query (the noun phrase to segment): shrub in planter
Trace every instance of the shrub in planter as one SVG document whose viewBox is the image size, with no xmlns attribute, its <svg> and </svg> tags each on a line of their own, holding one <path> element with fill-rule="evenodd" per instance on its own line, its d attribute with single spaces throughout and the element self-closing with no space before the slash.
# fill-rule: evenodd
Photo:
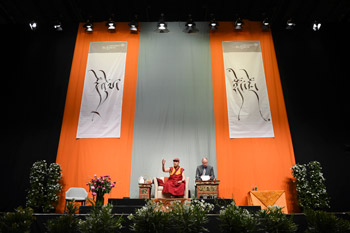
<svg viewBox="0 0 350 233">
<path fill-rule="evenodd" d="M 208 221 L 207 213 L 208 213 L 214 209 L 214 204 L 207 203 L 203 200 L 200 201 L 195 198 L 192 202 L 188 201 L 183 202 L 177 201 L 173 201 L 171 204 L 170 214 L 172 222 L 172 227 L 177 233 L 195 232 L 199 233 L 202 232 L 206 232 L 209 230 L 204 226 Z"/>
<path fill-rule="evenodd" d="M 137 209 L 135 214 L 129 214 L 128 219 L 132 221 L 130 228 L 133 231 L 141 233 L 147 233 L 145 232 L 154 233 L 171 232 L 171 222 L 170 215 L 167 211 L 163 211 L 162 208 L 163 206 L 161 202 L 154 202 L 150 200 L 141 208 Z"/>
<path fill-rule="evenodd" d="M 308 233 L 328 233 L 330 232 L 335 233 L 346 232 L 350 232 L 350 221 L 339 218 L 334 215 L 334 214 L 319 210 L 316 211 L 309 209 L 305 211 L 305 212 L 307 219 L 308 225 L 308 229 L 305 231 Z"/>
<path fill-rule="evenodd" d="M 60 165 L 56 163 L 51 163 L 48 168 L 45 160 L 41 160 L 34 163 L 31 169 L 30 174 L 30 187 L 28 191 L 26 206 L 33 208 L 35 212 L 50 212 L 54 211 L 57 205 L 59 197 L 58 195 L 62 188 L 60 183 L 61 177 L 61 170 Z"/>
<path fill-rule="evenodd" d="M 122 223 L 123 221 L 122 216 L 118 217 L 117 217 L 113 214 L 112 213 L 112 205 L 108 204 L 104 206 L 93 206 L 92 210 L 88 216 L 87 215 L 86 220 L 80 220 L 79 223 L 79 227 L 81 232 L 84 233 L 107 233 L 118 232 L 122 227 Z"/>
<path fill-rule="evenodd" d="M 14 212 L 9 212 L 4 214 L 0 219 L 0 232 L 13 233 L 26 233 L 30 232 L 30 228 L 32 223 L 35 219 L 33 215 L 33 209 L 28 207 L 23 209 L 20 205 L 20 207 L 16 208 Z"/>
<path fill-rule="evenodd" d="M 219 217 L 220 223 L 219 225 L 222 232 L 243 233 L 254 232 L 257 230 L 256 226 L 257 222 L 256 219 L 253 214 L 250 214 L 248 210 L 241 208 L 239 208 L 233 201 L 232 203 L 221 210 L 220 211 Z"/>
<path fill-rule="evenodd" d="M 283 214 L 282 209 L 281 207 L 275 206 L 269 206 L 268 209 L 265 209 L 257 212 L 256 215 L 258 226 L 258 230 L 265 232 L 274 233 L 282 232 L 287 233 L 292 233 L 297 231 L 297 225 L 293 222 L 292 217 L 288 218 L 287 216 Z"/>
<path fill-rule="evenodd" d="M 59 218 L 53 219 L 48 220 L 47 227 L 49 233 L 63 233 L 61 232 L 70 233 L 74 233 L 79 232 L 79 219 L 75 217 L 76 210 L 77 212 L 77 207 L 74 202 L 69 202 L 67 206 L 67 214 L 65 215 L 60 216 Z"/>
<path fill-rule="evenodd" d="M 322 168 L 319 162 L 315 161 L 312 161 L 307 164 L 297 164 L 292 167 L 292 174 L 295 178 L 298 203 L 303 210 L 310 209 L 324 209 L 330 207 L 329 203 L 329 199 L 324 182 L 325 182 L 325 178 L 323 177 Z"/>
</svg>

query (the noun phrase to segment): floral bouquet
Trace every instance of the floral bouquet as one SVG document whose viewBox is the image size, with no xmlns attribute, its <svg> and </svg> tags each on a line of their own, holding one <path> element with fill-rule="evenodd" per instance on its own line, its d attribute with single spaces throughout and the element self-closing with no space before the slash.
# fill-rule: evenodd
<svg viewBox="0 0 350 233">
<path fill-rule="evenodd" d="M 102 206 L 104 203 L 104 194 L 108 193 L 115 187 L 116 181 L 112 182 L 110 176 L 108 175 L 98 177 L 95 173 L 93 180 L 92 178 L 90 182 L 86 183 L 89 187 L 89 191 L 91 191 L 93 196 L 93 198 L 95 201 L 95 205 Z M 96 200 L 95 198 L 96 196 Z"/>
</svg>

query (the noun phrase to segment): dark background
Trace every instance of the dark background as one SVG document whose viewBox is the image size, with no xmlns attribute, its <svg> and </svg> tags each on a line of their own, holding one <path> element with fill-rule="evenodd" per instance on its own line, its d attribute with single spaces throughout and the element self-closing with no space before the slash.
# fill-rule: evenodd
<svg viewBox="0 0 350 233">
<path fill-rule="evenodd" d="M 10 211 L 20 205 L 25 206 L 26 190 L 29 184 L 29 171 L 35 161 L 44 159 L 49 163 L 55 162 L 56 158 L 67 89 L 72 61 L 78 25 L 66 27 L 63 32 L 56 32 L 43 28 L 34 32 L 30 31 L 27 26 L 0 25 L 1 34 L 0 39 L 2 60 L 1 67 L 2 89 L 1 93 L 2 133 L 1 146 L 2 150 L 1 163 L 1 204 L 0 211 Z M 306 163 L 313 160 L 319 161 L 323 167 L 328 192 L 331 198 L 331 211 L 350 211 L 350 205 L 346 191 L 350 178 L 348 167 L 350 156 L 349 118 L 350 114 L 349 100 L 349 46 L 344 23 L 324 25 L 321 31 L 315 32 L 308 27 L 300 27 L 290 31 L 280 28 L 272 29 L 273 36 L 291 133 L 297 163 Z"/>
<path fill-rule="evenodd" d="M 300 164 L 315 160 L 321 162 L 326 180 L 327 190 L 331 199 L 331 211 L 349 211 L 350 207 L 346 190 L 350 179 L 349 169 L 350 157 L 350 122 L 350 100 L 349 59 L 346 58 L 350 51 L 347 38 L 345 34 L 348 33 L 347 25 L 335 24 L 316 32 L 303 28 L 291 31 L 283 30 L 273 31 L 273 36 L 288 117 L 296 160 Z"/>
<path fill-rule="evenodd" d="M 67 89 L 78 26 L 59 33 L 48 30 L 29 31 L 29 27 L 12 27 L 4 25 L 0 27 L 1 33 L 0 39 L 2 60 L 1 69 L 2 88 L 1 95 L 2 130 L 3 136 L 0 141 L 2 150 L 1 155 L 1 204 L 0 211 L 11 211 L 19 205 L 25 206 L 26 189 L 28 188 L 30 168 L 34 162 L 45 159 L 49 163 L 55 162 L 56 158 Z"/>
</svg>

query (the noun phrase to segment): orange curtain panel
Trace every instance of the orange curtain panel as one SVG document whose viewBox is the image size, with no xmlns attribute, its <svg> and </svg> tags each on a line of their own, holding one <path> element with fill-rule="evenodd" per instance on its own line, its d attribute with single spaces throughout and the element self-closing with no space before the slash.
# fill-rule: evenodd
<svg viewBox="0 0 350 233">
<path fill-rule="evenodd" d="M 291 168 L 295 162 L 294 154 L 290 132 L 280 79 L 274 47 L 273 40 L 271 32 L 262 31 L 260 22 L 253 22 L 245 21 L 244 29 L 241 31 L 235 31 L 234 26 L 232 22 L 220 22 L 220 26 L 218 30 L 210 33 L 210 39 L 212 66 L 214 109 L 216 141 L 217 169 L 217 176 L 220 181 L 220 196 L 226 198 L 234 198 L 237 205 L 247 205 L 247 199 L 248 193 L 253 187 L 257 186 L 258 190 L 285 190 L 286 194 L 287 204 L 289 212 L 294 212 L 295 195 L 290 191 L 292 177 L 291 172 Z M 223 41 L 260 41 L 271 113 L 275 138 L 243 138 L 229 139 L 229 131 L 225 79 L 222 44 Z"/>
<path fill-rule="evenodd" d="M 134 114 L 136 94 L 137 71 L 139 40 L 139 34 L 130 34 L 128 23 L 118 23 L 116 32 L 108 32 L 104 22 L 100 23 L 94 23 L 94 31 L 91 33 L 86 33 L 82 24 L 80 24 L 77 36 L 69 83 L 68 87 L 65 107 L 57 156 L 57 163 L 61 164 L 63 181 L 63 190 L 61 193 L 59 206 L 57 207 L 58 212 L 62 212 L 64 208 L 65 196 L 65 191 L 72 187 L 84 187 L 88 192 L 88 187 L 86 184 L 96 173 L 98 176 L 105 175 L 111 175 L 112 181 L 116 181 L 116 187 L 112 190 L 110 194 L 105 195 L 105 202 L 110 198 L 121 198 L 129 195 L 130 185 L 130 177 L 132 153 Z M 86 138 L 78 139 L 76 138 L 85 74 L 90 42 L 97 42 L 100 41 L 127 41 L 127 49 L 123 98 L 122 109 L 121 134 L 121 138 Z"/>
</svg>

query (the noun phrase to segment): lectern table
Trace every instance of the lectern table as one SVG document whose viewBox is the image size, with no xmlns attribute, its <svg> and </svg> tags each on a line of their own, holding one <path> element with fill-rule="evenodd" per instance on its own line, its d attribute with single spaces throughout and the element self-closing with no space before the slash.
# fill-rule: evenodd
<svg viewBox="0 0 350 233">
<path fill-rule="evenodd" d="M 209 197 L 214 198 L 218 198 L 219 196 L 219 185 L 220 181 L 219 180 L 211 181 L 197 181 L 199 180 L 195 181 L 196 187 L 196 197 L 199 198 L 205 198 Z"/>
</svg>

